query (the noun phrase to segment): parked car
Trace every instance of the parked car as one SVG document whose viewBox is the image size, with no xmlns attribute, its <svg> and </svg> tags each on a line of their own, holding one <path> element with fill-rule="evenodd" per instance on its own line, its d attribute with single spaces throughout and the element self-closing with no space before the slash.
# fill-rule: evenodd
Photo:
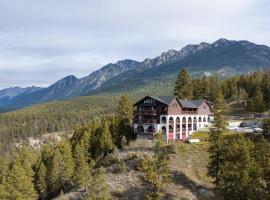
<svg viewBox="0 0 270 200">
<path fill-rule="evenodd" d="M 262 133 L 263 130 L 260 128 L 253 128 L 254 133 Z"/>
<path fill-rule="evenodd" d="M 247 127 L 247 123 L 243 122 L 241 123 L 240 123 L 239 127 Z"/>
</svg>

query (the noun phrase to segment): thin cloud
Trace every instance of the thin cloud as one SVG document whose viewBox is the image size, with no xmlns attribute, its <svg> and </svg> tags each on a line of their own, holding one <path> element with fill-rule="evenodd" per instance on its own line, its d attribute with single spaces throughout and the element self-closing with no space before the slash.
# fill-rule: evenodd
<svg viewBox="0 0 270 200">
<path fill-rule="evenodd" d="M 117 0 L 113 1 L 97 0 L 49 0 L 45 1 L 27 0 L 0 1 L 0 88 L 12 86 L 47 86 L 65 76 L 73 74 L 79 77 L 85 76 L 109 62 L 115 62 L 120 59 L 130 58 L 140 61 L 147 57 L 153 57 L 158 55 L 162 52 L 172 48 L 178 50 L 189 43 L 212 42 L 222 37 L 237 40 L 245 39 L 256 43 L 270 45 L 269 39 L 270 31 L 270 2 L 266 0 L 219 0 L 191 0 L 187 1 L 177 0 L 150 0 L 146 1 L 140 0 Z"/>
</svg>

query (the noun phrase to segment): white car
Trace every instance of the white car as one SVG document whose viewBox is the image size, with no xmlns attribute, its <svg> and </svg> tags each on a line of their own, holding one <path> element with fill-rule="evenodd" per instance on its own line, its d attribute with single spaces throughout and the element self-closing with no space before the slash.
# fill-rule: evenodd
<svg viewBox="0 0 270 200">
<path fill-rule="evenodd" d="M 253 131 L 256 133 L 262 133 L 263 130 L 260 128 L 253 128 Z"/>
</svg>

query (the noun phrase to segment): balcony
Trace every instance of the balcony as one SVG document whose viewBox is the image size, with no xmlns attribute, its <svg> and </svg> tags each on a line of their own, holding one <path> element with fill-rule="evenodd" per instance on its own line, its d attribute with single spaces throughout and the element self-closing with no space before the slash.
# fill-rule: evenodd
<svg viewBox="0 0 270 200">
<path fill-rule="evenodd" d="M 139 111 L 135 111 L 134 114 L 137 115 L 157 115 L 157 112 L 154 110 L 141 110 Z"/>
<path fill-rule="evenodd" d="M 154 124 L 158 122 L 157 119 L 144 119 L 140 120 L 136 119 L 135 118 L 134 123 L 149 124 Z"/>
</svg>

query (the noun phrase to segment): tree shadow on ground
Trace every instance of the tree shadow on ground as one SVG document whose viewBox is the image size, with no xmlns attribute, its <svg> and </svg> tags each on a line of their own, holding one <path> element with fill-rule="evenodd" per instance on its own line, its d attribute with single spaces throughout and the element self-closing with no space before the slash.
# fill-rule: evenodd
<svg viewBox="0 0 270 200">
<path fill-rule="evenodd" d="M 145 197 L 144 188 L 137 188 L 133 187 L 129 189 L 122 192 L 123 191 L 119 192 L 116 192 L 112 193 L 113 197 L 116 197 L 113 199 L 126 200 L 131 200 L 129 199 L 136 200 L 140 200 L 145 199 Z"/>
<path fill-rule="evenodd" d="M 187 189 L 188 189 L 192 192 L 194 196 L 198 197 L 200 195 L 201 191 L 210 191 L 212 190 L 204 185 L 200 184 L 199 184 L 195 182 L 188 177 L 183 173 L 178 171 L 173 171 L 172 173 L 172 177 L 175 184 L 178 184 L 182 186 Z"/>
</svg>

